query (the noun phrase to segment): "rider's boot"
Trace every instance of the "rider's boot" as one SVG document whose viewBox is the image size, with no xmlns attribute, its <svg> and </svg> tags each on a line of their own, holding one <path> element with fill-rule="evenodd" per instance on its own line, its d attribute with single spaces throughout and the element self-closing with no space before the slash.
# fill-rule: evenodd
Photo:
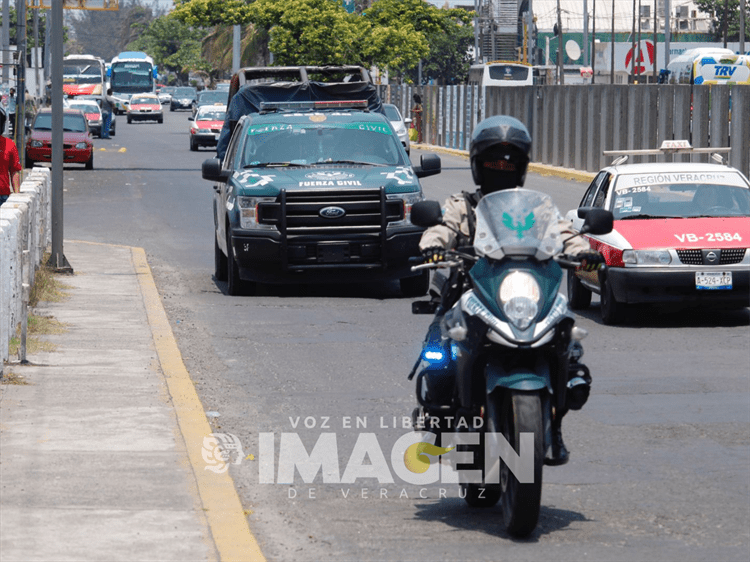
<svg viewBox="0 0 750 562">
<path fill-rule="evenodd" d="M 551 445 L 547 452 L 547 453 L 544 463 L 551 466 L 559 466 L 567 463 L 569 459 L 569 454 L 562 437 L 561 423 L 561 419 L 552 421 L 551 427 Z"/>
</svg>

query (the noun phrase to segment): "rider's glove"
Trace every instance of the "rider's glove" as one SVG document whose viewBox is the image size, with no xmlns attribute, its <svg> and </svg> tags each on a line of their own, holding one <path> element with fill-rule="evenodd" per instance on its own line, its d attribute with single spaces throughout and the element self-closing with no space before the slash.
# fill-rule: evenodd
<svg viewBox="0 0 750 562">
<path fill-rule="evenodd" d="M 599 252 L 593 251 L 580 252 L 576 257 L 581 263 L 580 269 L 587 272 L 591 272 L 598 271 L 605 262 L 605 259 Z"/>
<path fill-rule="evenodd" d="M 445 261 L 445 249 L 442 247 L 436 247 L 430 247 L 422 250 L 422 255 L 425 263 L 436 263 L 440 262 Z"/>
</svg>

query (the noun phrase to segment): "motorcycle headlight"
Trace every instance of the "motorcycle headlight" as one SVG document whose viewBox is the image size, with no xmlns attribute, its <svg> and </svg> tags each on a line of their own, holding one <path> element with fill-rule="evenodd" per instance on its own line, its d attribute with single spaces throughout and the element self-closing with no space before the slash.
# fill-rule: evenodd
<svg viewBox="0 0 750 562">
<path fill-rule="evenodd" d="M 504 278 L 498 292 L 498 298 L 505 314 L 513 325 L 522 330 L 527 329 L 538 313 L 541 296 L 541 290 L 539 284 L 531 274 L 519 271 L 515 271 Z"/>
<path fill-rule="evenodd" d="M 671 263 L 671 257 L 668 250 L 625 250 L 622 257 L 624 264 L 641 265 L 666 265 Z"/>
</svg>

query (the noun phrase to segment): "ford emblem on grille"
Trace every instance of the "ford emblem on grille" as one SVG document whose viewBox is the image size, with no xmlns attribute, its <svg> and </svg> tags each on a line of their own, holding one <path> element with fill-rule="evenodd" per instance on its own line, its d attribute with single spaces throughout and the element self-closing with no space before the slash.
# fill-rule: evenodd
<svg viewBox="0 0 750 562">
<path fill-rule="evenodd" d="M 319 215 L 324 218 L 331 219 L 339 218 L 343 217 L 346 213 L 344 209 L 340 207 L 331 206 L 323 208 L 319 211 Z"/>
</svg>

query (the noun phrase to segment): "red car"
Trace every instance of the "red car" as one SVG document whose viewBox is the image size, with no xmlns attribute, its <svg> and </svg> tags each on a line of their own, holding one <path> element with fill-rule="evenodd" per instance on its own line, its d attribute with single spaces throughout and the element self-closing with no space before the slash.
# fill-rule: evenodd
<svg viewBox="0 0 750 562">
<path fill-rule="evenodd" d="M 63 113 L 63 163 L 81 163 L 89 170 L 93 169 L 93 145 L 85 115 L 80 110 L 66 109 Z M 26 143 L 25 167 L 31 168 L 37 162 L 51 162 L 52 113 L 50 109 L 42 109 L 37 114 L 32 125 L 32 129 Z"/>
</svg>

